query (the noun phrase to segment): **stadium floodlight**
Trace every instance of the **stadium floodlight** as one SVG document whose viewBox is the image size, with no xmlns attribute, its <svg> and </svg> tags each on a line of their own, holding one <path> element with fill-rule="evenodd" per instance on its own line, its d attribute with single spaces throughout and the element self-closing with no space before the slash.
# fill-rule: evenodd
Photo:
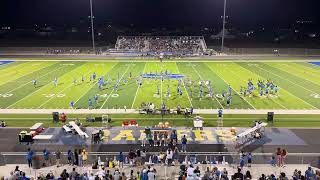
<svg viewBox="0 0 320 180">
<path fill-rule="evenodd" d="M 225 51 L 224 50 L 224 42 L 225 30 L 225 26 L 226 12 L 226 6 L 227 0 L 224 0 L 224 5 L 223 20 L 222 34 L 222 38 L 221 42 L 222 40 L 221 45 L 221 52 Z"/>
<path fill-rule="evenodd" d="M 95 47 L 95 43 L 94 30 L 93 14 L 93 5 L 92 0 L 90 0 L 90 15 L 91 25 L 91 29 L 92 43 L 93 53 L 96 53 Z"/>
</svg>

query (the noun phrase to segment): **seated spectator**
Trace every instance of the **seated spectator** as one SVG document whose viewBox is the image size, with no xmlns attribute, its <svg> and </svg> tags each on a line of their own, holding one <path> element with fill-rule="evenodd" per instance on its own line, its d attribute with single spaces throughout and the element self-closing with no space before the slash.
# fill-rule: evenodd
<svg viewBox="0 0 320 180">
<path fill-rule="evenodd" d="M 320 171 L 318 170 L 316 170 L 316 178 L 317 180 L 320 179 Z"/>
<path fill-rule="evenodd" d="M 202 179 L 205 180 L 210 179 L 211 175 L 210 167 L 207 167 L 203 177 Z"/>
<path fill-rule="evenodd" d="M 312 168 L 311 167 L 307 167 L 309 168 L 305 171 L 305 177 L 307 180 L 310 179 L 316 179 L 316 176 Z"/>
<path fill-rule="evenodd" d="M 30 178 L 25 176 L 27 175 L 23 172 L 19 179 L 20 180 L 30 180 Z"/>
<path fill-rule="evenodd" d="M 122 171 L 121 180 L 126 180 L 127 179 L 125 173 L 123 172 Z"/>
<path fill-rule="evenodd" d="M 243 174 L 241 172 L 241 168 L 238 168 L 237 173 L 234 174 L 232 179 L 243 180 L 244 178 Z"/>
<path fill-rule="evenodd" d="M 266 180 L 267 179 L 265 175 L 266 174 L 262 174 L 260 178 L 259 176 L 259 180 Z"/>
<path fill-rule="evenodd" d="M 276 178 L 274 174 L 271 174 L 269 178 L 269 180 L 276 180 Z"/>
<path fill-rule="evenodd" d="M 14 173 L 19 172 L 20 174 L 19 166 L 16 166 L 14 172 Z"/>
<path fill-rule="evenodd" d="M 229 178 L 228 177 L 228 173 L 225 167 L 221 172 L 221 180 L 228 180 Z"/>
<path fill-rule="evenodd" d="M 75 168 L 73 168 L 71 173 L 70 174 L 70 179 L 72 180 L 77 178 L 78 177 L 78 173 L 77 173 Z"/>
<path fill-rule="evenodd" d="M 113 178 L 115 179 L 113 180 L 120 180 L 121 176 L 119 169 L 116 169 L 114 172 Z"/>
<path fill-rule="evenodd" d="M 46 175 L 46 179 L 47 179 L 51 180 L 55 178 L 53 172 L 51 171 Z"/>
<path fill-rule="evenodd" d="M 221 172 L 219 171 L 217 167 L 214 167 L 213 169 L 213 173 L 216 177 L 220 177 Z"/>
<path fill-rule="evenodd" d="M 69 178 L 69 174 L 68 174 L 66 169 L 64 169 L 62 173 L 60 175 L 60 179 L 63 180 L 67 180 Z"/>
<path fill-rule="evenodd" d="M 250 171 L 246 171 L 245 177 L 243 177 L 247 180 L 253 179 L 252 178 Z"/>
<path fill-rule="evenodd" d="M 287 178 L 285 173 L 283 172 L 281 172 L 279 178 L 279 180 L 288 180 L 288 178 Z"/>
</svg>

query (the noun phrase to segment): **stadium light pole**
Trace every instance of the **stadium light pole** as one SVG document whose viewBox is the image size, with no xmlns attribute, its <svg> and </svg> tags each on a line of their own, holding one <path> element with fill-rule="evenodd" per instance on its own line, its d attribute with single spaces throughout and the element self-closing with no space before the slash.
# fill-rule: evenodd
<svg viewBox="0 0 320 180">
<path fill-rule="evenodd" d="M 90 0 L 90 13 L 91 27 L 91 33 L 92 43 L 93 53 L 96 53 L 95 46 L 95 42 L 94 29 L 93 14 L 93 5 L 92 0 Z"/>
<path fill-rule="evenodd" d="M 221 45 L 221 52 L 225 51 L 224 50 L 224 44 L 225 30 L 225 26 L 226 12 L 226 6 L 227 0 L 224 0 L 224 5 L 223 20 L 222 34 L 222 38 L 221 42 L 222 40 Z"/>
</svg>

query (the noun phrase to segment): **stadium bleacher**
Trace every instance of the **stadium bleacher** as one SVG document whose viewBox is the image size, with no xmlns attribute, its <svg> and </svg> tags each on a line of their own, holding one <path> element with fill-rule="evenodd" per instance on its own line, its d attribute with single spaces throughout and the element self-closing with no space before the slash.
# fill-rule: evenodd
<svg viewBox="0 0 320 180">
<path fill-rule="evenodd" d="M 124 53 L 124 52 L 131 53 L 138 53 L 146 55 L 158 55 L 162 53 L 166 55 L 200 55 L 207 51 L 207 47 L 203 36 L 199 36 L 119 36 L 116 43 L 115 48 L 116 51 Z"/>
</svg>

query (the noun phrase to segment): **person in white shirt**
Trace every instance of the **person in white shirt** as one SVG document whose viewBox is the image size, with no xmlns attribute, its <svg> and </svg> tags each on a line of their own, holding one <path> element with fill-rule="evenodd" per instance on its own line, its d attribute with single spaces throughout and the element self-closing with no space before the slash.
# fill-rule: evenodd
<svg viewBox="0 0 320 180">
<path fill-rule="evenodd" d="M 169 148 L 167 151 L 166 155 L 167 161 L 168 166 L 171 166 L 172 161 L 173 157 L 173 151 Z"/>
<path fill-rule="evenodd" d="M 192 164 L 187 168 L 187 176 L 193 176 L 194 172 L 194 168 Z"/>
<path fill-rule="evenodd" d="M 141 142 L 142 144 L 141 145 L 142 147 L 145 146 L 146 142 L 146 133 L 143 131 L 141 134 Z"/>
<path fill-rule="evenodd" d="M 148 176 L 148 180 L 155 180 L 156 179 L 156 175 L 153 168 L 151 168 L 147 175 Z"/>
</svg>

